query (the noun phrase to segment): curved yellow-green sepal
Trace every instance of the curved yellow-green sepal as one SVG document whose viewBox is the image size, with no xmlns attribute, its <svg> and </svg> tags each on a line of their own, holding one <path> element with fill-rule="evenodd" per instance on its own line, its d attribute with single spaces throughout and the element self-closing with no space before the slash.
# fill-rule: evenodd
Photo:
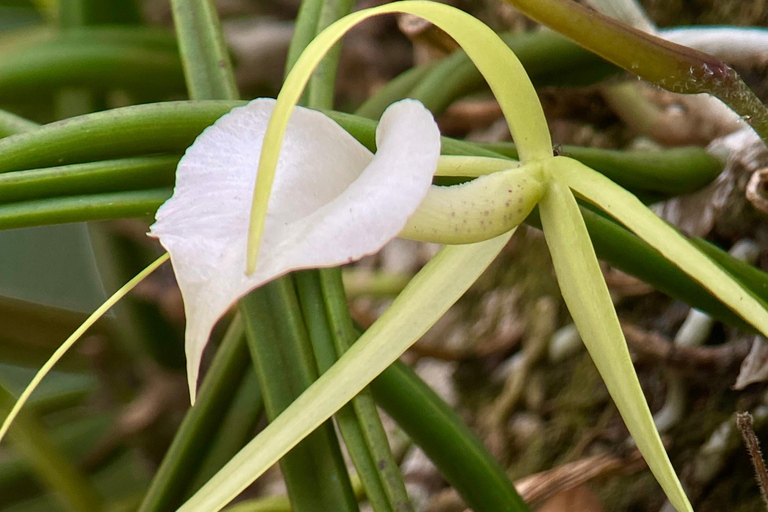
<svg viewBox="0 0 768 512">
<path fill-rule="evenodd" d="M 566 184 L 560 182 L 557 170 L 552 169 L 553 177 L 539 206 L 543 230 L 551 254 L 561 292 L 579 332 L 629 431 L 652 471 L 674 507 L 680 512 L 692 512 L 692 508 L 671 464 L 657 431 L 634 369 L 621 328 L 584 222 L 573 194 Z"/>
<path fill-rule="evenodd" d="M 19 412 L 42 380 L 49 373 L 53 367 L 82 336 L 91 327 L 114 305 L 157 268 L 170 258 L 167 252 L 148 266 L 117 291 L 84 321 L 77 329 L 54 353 L 38 371 L 30 383 L 23 392 L 0 427 L 0 440 L 1 442 Z"/>
<path fill-rule="evenodd" d="M 764 335 L 768 336 L 768 313 L 757 300 L 725 271 L 702 253 L 674 228 L 659 218 L 632 194 L 595 171 L 577 161 L 563 157 L 557 157 L 546 163 L 553 175 L 557 176 L 578 194 L 605 211 L 653 247 L 699 283 Z"/>
<path fill-rule="evenodd" d="M 291 111 L 298 101 L 313 71 L 325 55 L 348 30 L 368 18 L 389 13 L 408 13 L 425 19 L 447 32 L 464 50 L 484 76 L 502 108 L 519 151 L 522 163 L 552 157 L 549 131 L 538 97 L 524 69 L 514 54 L 492 30 L 474 17 L 450 6 L 427 1 L 402 1 L 364 10 L 348 15 L 327 28 L 306 48 L 288 76 L 279 95 L 265 135 L 254 192 L 249 230 L 247 268 L 249 275 L 255 268 L 270 194 L 283 137 Z"/>
<path fill-rule="evenodd" d="M 223 467 L 214 477 L 180 508 L 178 512 L 215 512 L 221 509 L 293 447 L 356 395 L 431 327 L 463 294 L 488 266 L 512 236 L 511 232 L 477 244 L 443 247 L 433 259 L 415 276 L 380 319 L 324 374 L 264 430 Z"/>
</svg>

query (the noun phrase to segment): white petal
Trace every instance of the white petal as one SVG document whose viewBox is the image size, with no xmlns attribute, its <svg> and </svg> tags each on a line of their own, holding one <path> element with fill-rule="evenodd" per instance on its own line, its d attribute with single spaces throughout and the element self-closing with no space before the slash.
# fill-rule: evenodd
<svg viewBox="0 0 768 512">
<path fill-rule="evenodd" d="M 375 156 L 327 116 L 301 107 L 294 110 L 283 143 L 272 192 L 256 271 L 248 277 L 245 272 L 247 236 L 251 202 L 262 141 L 275 100 L 258 99 L 225 115 L 200 135 L 179 163 L 175 193 L 158 211 L 150 234 L 157 237 L 169 253 L 184 300 L 187 321 L 186 340 L 188 378 L 193 402 L 200 360 L 213 325 L 235 301 L 253 289 L 292 270 L 334 266 L 353 261 L 380 249 L 385 243 L 396 236 L 427 193 L 440 153 L 440 133 L 430 113 L 419 103 L 408 99 L 392 105 L 383 115 L 377 131 L 378 152 Z"/>
</svg>

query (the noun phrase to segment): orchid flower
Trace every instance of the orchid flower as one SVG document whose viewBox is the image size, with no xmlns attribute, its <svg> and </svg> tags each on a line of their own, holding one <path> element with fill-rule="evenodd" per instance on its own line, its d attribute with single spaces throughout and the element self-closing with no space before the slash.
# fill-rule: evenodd
<svg viewBox="0 0 768 512">
<path fill-rule="evenodd" d="M 215 323 L 236 300 L 263 284 L 293 270 L 339 266 L 376 252 L 400 233 L 409 238 L 444 243 L 467 243 L 488 239 L 514 229 L 531 211 L 544 191 L 537 177 L 516 170 L 516 162 L 492 159 L 443 158 L 440 172 L 471 172 L 457 169 L 469 161 L 472 172 L 509 169 L 454 187 L 431 187 L 440 156 L 440 132 L 430 112 L 415 100 L 404 100 L 391 105 L 381 118 L 376 134 L 378 151 L 375 155 L 323 113 L 296 107 L 287 127 L 267 212 L 259 263 L 252 274 L 245 272 L 251 201 L 263 139 L 276 100 L 257 99 L 228 113 L 201 134 L 178 163 L 174 195 L 158 210 L 150 235 L 158 238 L 169 253 L 185 304 L 187 371 L 191 400 L 194 404 L 201 357 Z"/>
<path fill-rule="evenodd" d="M 269 204 L 259 264 L 251 275 L 245 273 L 247 241 L 252 193 L 266 127 L 275 102 L 269 99 L 258 99 L 227 114 L 201 134 L 179 163 L 174 194 L 158 211 L 151 232 L 168 251 L 185 303 L 187 370 L 193 404 L 201 357 L 214 324 L 237 299 L 259 286 L 292 270 L 339 266 L 377 251 L 404 228 L 407 220 L 423 200 L 430 187 L 440 153 L 440 134 L 431 114 L 417 101 L 402 101 L 391 106 L 382 117 L 377 133 L 378 152 L 374 155 L 325 114 L 302 108 L 295 108 L 287 128 Z"/>
</svg>

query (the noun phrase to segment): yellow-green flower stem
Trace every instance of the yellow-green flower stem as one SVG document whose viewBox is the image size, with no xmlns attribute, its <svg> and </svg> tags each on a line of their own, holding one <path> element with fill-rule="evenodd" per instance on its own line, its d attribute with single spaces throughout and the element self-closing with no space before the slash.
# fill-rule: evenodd
<svg viewBox="0 0 768 512">
<path fill-rule="evenodd" d="M 446 187 L 433 185 L 417 210 L 408 220 L 405 228 L 398 235 L 404 238 L 447 244 L 462 244 L 479 242 L 501 235 L 521 224 L 540 200 L 546 188 L 541 178 L 540 163 L 532 162 L 518 168 L 504 170 L 480 177 L 467 183 Z M 471 161 L 463 169 L 472 170 Z"/>
<path fill-rule="evenodd" d="M 419 1 L 402 1 L 356 12 L 343 18 L 326 29 L 307 47 L 288 76 L 280 93 L 265 134 L 252 207 L 248 241 L 247 272 L 252 273 L 255 269 L 267 208 L 283 138 L 291 111 L 297 103 L 312 73 L 323 57 L 348 30 L 370 17 L 392 13 L 407 13 L 426 19 L 446 32 L 460 45 L 482 73 L 498 101 L 509 125 L 512 136 L 518 145 L 521 162 L 534 161 L 551 157 L 551 141 L 546 121 L 535 90 L 516 56 L 494 31 L 475 18 L 454 8 L 439 3 Z"/>
<path fill-rule="evenodd" d="M 439 158 L 437 168 L 435 172 L 435 176 L 465 177 L 479 177 L 497 172 L 520 167 L 521 163 L 517 161 L 503 158 L 468 156 L 443 155 Z"/>
<path fill-rule="evenodd" d="M 91 327 L 113 306 L 136 286 L 161 265 L 170 258 L 166 253 L 153 262 L 124 285 L 96 310 L 86 320 L 54 353 L 40 369 L 16 402 L 0 428 L 0 443 L 17 415 L 39 384 L 55 365 L 82 336 Z"/>
</svg>

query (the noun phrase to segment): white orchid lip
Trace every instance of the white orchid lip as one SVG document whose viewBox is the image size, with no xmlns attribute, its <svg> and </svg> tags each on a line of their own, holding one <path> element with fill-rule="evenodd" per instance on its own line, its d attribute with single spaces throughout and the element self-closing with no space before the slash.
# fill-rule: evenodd
<svg viewBox="0 0 768 512">
<path fill-rule="evenodd" d="M 169 253 L 185 304 L 187 368 L 191 399 L 194 403 L 200 360 L 213 326 L 235 301 L 262 284 L 294 270 L 337 266 L 376 252 L 403 229 L 409 216 L 417 209 L 430 187 L 440 154 L 440 133 L 430 112 L 417 101 L 405 99 L 390 106 L 382 116 L 376 135 L 378 152 L 374 155 L 325 114 L 297 107 L 291 116 L 282 147 L 274 181 L 257 268 L 253 274 L 246 275 L 246 250 L 251 202 L 264 133 L 276 101 L 269 99 L 257 99 L 228 113 L 201 134 L 178 164 L 174 194 L 158 211 L 150 235 L 158 238 Z"/>
</svg>

